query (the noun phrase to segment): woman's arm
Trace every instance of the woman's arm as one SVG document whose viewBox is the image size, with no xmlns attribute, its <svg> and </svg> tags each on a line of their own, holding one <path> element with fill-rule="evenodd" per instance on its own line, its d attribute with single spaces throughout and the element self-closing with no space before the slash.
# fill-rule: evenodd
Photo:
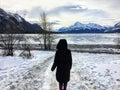
<svg viewBox="0 0 120 90">
<path fill-rule="evenodd" d="M 57 52 L 56 52 L 53 65 L 52 66 L 51 71 L 54 71 L 55 67 L 56 69 L 57 64 L 56 60 L 57 62 Z"/>
<path fill-rule="evenodd" d="M 70 50 L 69 56 L 70 66 L 70 70 L 72 67 L 72 57 L 71 52 Z"/>
</svg>

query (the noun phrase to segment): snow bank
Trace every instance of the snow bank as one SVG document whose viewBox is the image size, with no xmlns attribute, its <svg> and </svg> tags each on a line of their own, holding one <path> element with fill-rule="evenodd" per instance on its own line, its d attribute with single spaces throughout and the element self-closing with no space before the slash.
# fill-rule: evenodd
<svg viewBox="0 0 120 90">
<path fill-rule="evenodd" d="M 87 87 L 88 88 L 90 88 L 87 90 L 119 90 L 120 88 L 120 69 L 119 71 L 120 65 L 120 55 L 104 54 L 97 54 L 81 53 L 73 53 L 73 67 L 72 71 L 73 75 L 71 78 L 72 80 L 71 84 L 71 88 L 73 87 L 72 83 L 74 82 L 74 86 L 78 88 L 74 90 L 80 90 L 78 86 L 83 85 Z"/>
</svg>

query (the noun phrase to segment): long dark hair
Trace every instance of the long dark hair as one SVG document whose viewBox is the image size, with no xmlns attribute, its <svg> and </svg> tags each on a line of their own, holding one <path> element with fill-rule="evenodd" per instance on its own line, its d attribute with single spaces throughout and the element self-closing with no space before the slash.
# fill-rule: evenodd
<svg viewBox="0 0 120 90">
<path fill-rule="evenodd" d="M 58 43 L 56 48 L 59 50 L 67 49 L 68 48 L 66 39 L 60 39 Z"/>
</svg>

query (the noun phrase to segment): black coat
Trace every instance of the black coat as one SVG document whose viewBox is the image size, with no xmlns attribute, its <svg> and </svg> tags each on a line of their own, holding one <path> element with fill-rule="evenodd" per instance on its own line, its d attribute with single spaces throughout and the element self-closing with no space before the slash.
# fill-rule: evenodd
<svg viewBox="0 0 120 90">
<path fill-rule="evenodd" d="M 72 65 L 72 60 L 71 51 L 69 49 L 66 49 L 62 50 L 57 50 L 55 56 L 55 57 L 53 65 L 51 69 L 53 71 L 56 67 L 57 69 L 56 74 L 56 78 L 58 82 L 63 83 L 68 82 L 70 79 L 70 72 Z"/>
</svg>

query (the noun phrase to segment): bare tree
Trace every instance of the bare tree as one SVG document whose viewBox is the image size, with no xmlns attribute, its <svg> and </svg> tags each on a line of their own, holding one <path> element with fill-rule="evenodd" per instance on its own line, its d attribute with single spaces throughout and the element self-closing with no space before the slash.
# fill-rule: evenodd
<svg viewBox="0 0 120 90">
<path fill-rule="evenodd" d="M 39 45 L 40 49 L 44 49 L 43 46 L 42 42 L 43 40 L 43 35 L 41 34 L 37 34 L 39 35 L 34 35 L 36 36 L 32 37 L 34 41 L 38 41 L 39 43 Z"/>
<path fill-rule="evenodd" d="M 45 33 L 43 33 L 42 37 L 45 51 L 47 49 L 49 49 L 50 51 L 52 43 L 54 41 L 55 37 L 55 35 L 51 34 L 51 30 L 54 29 L 52 27 L 52 23 L 51 25 L 49 21 L 48 23 L 48 17 L 47 15 L 44 11 L 40 14 L 41 24 L 42 29 L 48 31 Z"/>
<path fill-rule="evenodd" d="M 25 43 L 23 47 L 23 51 L 21 52 L 19 56 L 23 57 L 24 58 L 32 58 L 31 50 L 30 49 L 30 45 L 28 45 Z"/>
<path fill-rule="evenodd" d="M 14 54 L 14 48 L 18 48 L 14 45 L 17 45 L 22 39 L 23 41 L 23 35 L 15 34 L 0 34 L 0 44 L 3 50 L 4 50 L 3 55 L 8 56 L 13 56 Z"/>
<path fill-rule="evenodd" d="M 47 15 L 44 11 L 40 14 L 41 24 L 42 29 L 47 30 L 47 21 L 48 23 L 47 19 Z M 43 37 L 44 49 L 47 49 L 47 35 L 48 34 L 44 33 L 42 39 Z"/>
<path fill-rule="evenodd" d="M 48 31 L 49 31 L 47 35 L 47 46 L 50 51 L 52 49 L 51 46 L 52 48 L 52 44 L 57 37 L 55 34 L 52 34 L 50 33 L 52 29 L 53 31 L 53 29 L 51 22 L 48 26 Z"/>
</svg>

